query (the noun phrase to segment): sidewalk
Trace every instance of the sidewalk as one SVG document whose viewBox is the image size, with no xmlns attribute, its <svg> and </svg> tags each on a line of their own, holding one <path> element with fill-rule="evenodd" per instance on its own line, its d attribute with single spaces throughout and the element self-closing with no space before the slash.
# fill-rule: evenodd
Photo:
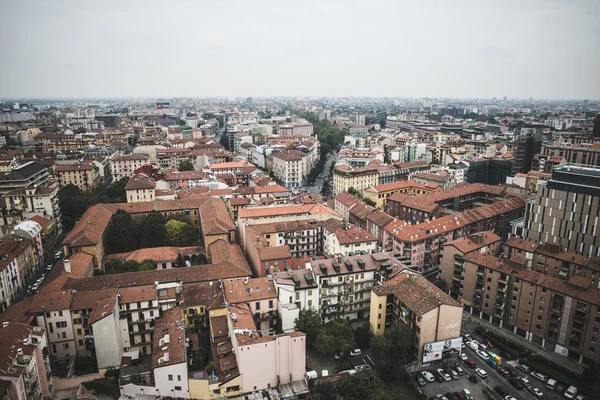
<svg viewBox="0 0 600 400">
<path fill-rule="evenodd" d="M 579 374 L 583 372 L 583 366 L 578 363 L 556 353 L 548 350 L 541 346 L 533 342 L 527 340 L 520 336 L 508 331 L 470 314 L 463 311 L 462 326 L 462 330 L 471 333 L 475 333 L 475 327 L 480 326 L 494 333 L 518 344 L 532 351 L 569 369 L 573 372 Z"/>
</svg>

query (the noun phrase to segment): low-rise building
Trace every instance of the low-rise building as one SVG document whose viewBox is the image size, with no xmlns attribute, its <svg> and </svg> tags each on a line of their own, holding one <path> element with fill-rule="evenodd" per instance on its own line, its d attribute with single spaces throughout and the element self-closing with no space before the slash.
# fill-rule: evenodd
<svg viewBox="0 0 600 400">
<path fill-rule="evenodd" d="M 340 223 L 339 221 L 333 219 L 323 224 L 323 248 L 325 253 L 331 255 L 341 254 L 342 255 L 352 255 L 364 252 L 370 253 L 376 251 L 377 247 L 377 239 L 365 230 L 355 226 Z"/>
<path fill-rule="evenodd" d="M 61 188 L 70 185 L 74 185 L 79 189 L 85 191 L 91 191 L 100 181 L 100 177 L 98 168 L 92 164 L 84 163 L 79 164 L 69 165 L 60 165 L 56 166 L 54 172 L 58 183 Z"/>
<path fill-rule="evenodd" d="M 134 174 L 128 181 L 125 188 L 127 203 L 145 202 L 154 201 L 155 199 L 155 195 L 156 183 L 147 176 L 143 174 Z"/>
<path fill-rule="evenodd" d="M 110 168 L 113 180 L 117 181 L 125 177 L 131 177 L 135 174 L 135 170 L 149 163 L 149 156 L 146 155 L 136 154 L 133 155 L 127 155 L 119 156 L 115 157 L 110 160 Z"/>
</svg>

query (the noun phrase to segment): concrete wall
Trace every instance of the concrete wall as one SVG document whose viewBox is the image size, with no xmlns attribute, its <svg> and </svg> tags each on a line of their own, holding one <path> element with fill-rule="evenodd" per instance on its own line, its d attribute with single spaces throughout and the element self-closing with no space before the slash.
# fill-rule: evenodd
<svg viewBox="0 0 600 400">
<path fill-rule="evenodd" d="M 430 311 L 422 316 L 421 321 L 417 324 L 420 329 L 418 352 L 418 360 L 422 360 L 423 346 L 426 344 L 459 337 L 462 321 L 462 307 L 451 306 L 447 305 L 443 305 Z"/>
<path fill-rule="evenodd" d="M 167 366 L 154 369 L 155 385 L 158 390 L 155 394 L 165 397 L 172 397 L 189 398 L 188 388 L 187 369 L 186 362 Z M 170 374 L 172 376 L 172 380 L 168 380 Z M 175 387 L 180 387 L 180 390 L 176 390 Z"/>
<path fill-rule="evenodd" d="M 112 312 L 113 313 L 92 324 L 97 361 L 99 369 L 104 369 L 108 367 L 120 367 L 121 361 L 123 350 L 121 346 L 121 340 L 119 314 L 117 303 L 116 301 Z"/>
</svg>

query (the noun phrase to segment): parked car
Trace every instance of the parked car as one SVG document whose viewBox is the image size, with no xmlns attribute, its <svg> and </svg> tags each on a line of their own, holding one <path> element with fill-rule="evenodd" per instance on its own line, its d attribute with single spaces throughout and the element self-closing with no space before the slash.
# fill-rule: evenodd
<svg viewBox="0 0 600 400">
<path fill-rule="evenodd" d="M 469 359 L 464 362 L 471 368 L 475 368 L 476 366 L 476 365 L 475 361 Z"/>
<path fill-rule="evenodd" d="M 525 364 L 518 363 L 520 364 L 517 364 L 516 368 L 522 370 L 524 372 L 529 373 L 531 369 L 530 368 L 530 367 Z"/>
<path fill-rule="evenodd" d="M 565 391 L 565 386 L 559 383 L 555 386 L 557 387 L 554 389 L 556 393 L 563 394 Z"/>
<path fill-rule="evenodd" d="M 465 353 L 461 353 L 460 358 L 462 359 L 460 360 L 466 361 L 468 358 L 466 354 Z"/>
<path fill-rule="evenodd" d="M 457 365 L 454 369 L 459 375 L 463 375 L 467 373 L 466 372 L 462 367 L 458 366 Z"/>
<path fill-rule="evenodd" d="M 443 377 L 445 381 L 449 381 L 452 380 L 452 379 L 451 375 L 447 373 L 444 369 L 439 368 L 439 369 L 436 370 L 437 374 Z"/>
<path fill-rule="evenodd" d="M 535 398 L 540 399 L 544 398 L 544 395 L 542 391 L 538 388 L 532 385 L 531 385 L 526 388 L 526 389 L 529 393 L 533 395 Z"/>
<path fill-rule="evenodd" d="M 470 391 L 469 389 L 463 389 L 461 392 L 461 393 L 464 397 L 467 400 L 473 400 L 473 396 Z"/>
<path fill-rule="evenodd" d="M 371 370 L 371 366 L 367 364 L 365 364 L 361 365 L 355 366 L 355 368 L 357 371 L 370 370 Z"/>
<path fill-rule="evenodd" d="M 486 371 L 480 368 L 476 368 L 475 371 L 475 372 L 479 377 L 483 379 L 487 378 L 487 374 Z"/>
<path fill-rule="evenodd" d="M 568 399 L 573 399 L 577 396 L 578 390 L 576 387 L 572 386 L 570 386 L 564 393 L 564 397 L 565 397 Z"/>
<path fill-rule="evenodd" d="M 535 371 L 531 371 L 530 375 L 538 380 L 539 380 L 544 383 L 548 381 L 548 377 L 545 375 L 539 372 Z"/>
<path fill-rule="evenodd" d="M 46 270 L 46 271 L 50 271 L 52 268 L 53 266 L 54 265 L 51 264 L 47 265 Z"/>
<path fill-rule="evenodd" d="M 480 343 L 479 345 L 478 343 L 478 350 L 483 351 L 485 352 L 487 349 L 486 345 Z"/>
<path fill-rule="evenodd" d="M 526 387 L 532 384 L 531 383 L 527 378 L 526 378 L 521 376 L 517 378 L 522 384 Z"/>
<path fill-rule="evenodd" d="M 494 345 L 493 344 L 489 339 L 485 338 L 484 337 L 483 341 L 487 346 L 489 348 L 494 348 Z"/>
<path fill-rule="evenodd" d="M 359 356 L 363 353 L 362 352 L 361 349 L 357 349 L 359 348 L 355 349 L 350 352 L 350 356 L 354 357 Z"/>
<path fill-rule="evenodd" d="M 465 334 L 463 337 L 463 342 L 466 343 L 473 340 L 473 338 L 471 334 Z"/>
<path fill-rule="evenodd" d="M 465 398 L 463 394 L 459 392 L 453 392 L 453 397 L 454 395 L 457 399 L 461 400 L 464 400 Z"/>
<path fill-rule="evenodd" d="M 489 355 L 485 352 L 481 350 L 477 350 L 476 353 L 477 355 L 485 361 L 489 360 Z"/>
<path fill-rule="evenodd" d="M 508 395 L 508 391 L 501 386 L 496 386 L 494 389 L 500 396 L 504 398 L 504 397 Z"/>
<path fill-rule="evenodd" d="M 504 400 L 515 400 L 517 399 L 509 395 L 508 395 L 504 397 Z"/>
<path fill-rule="evenodd" d="M 498 373 L 505 378 L 509 378 L 510 377 L 510 373 L 503 367 L 499 367 L 497 370 Z"/>
<path fill-rule="evenodd" d="M 516 377 L 512 377 L 507 380 L 511 385 L 512 385 L 519 390 L 521 390 L 524 388 L 524 384 L 517 378 Z"/>
<path fill-rule="evenodd" d="M 580 394 L 578 394 L 575 398 L 575 400 L 586 400 L 586 397 Z"/>
<path fill-rule="evenodd" d="M 448 372 L 451 377 L 453 380 L 457 380 L 459 379 L 459 375 L 458 374 L 455 370 L 451 369 Z"/>
<path fill-rule="evenodd" d="M 428 371 L 423 371 L 422 370 L 421 375 L 425 380 L 429 382 L 433 382 L 435 381 L 435 377 Z"/>
<path fill-rule="evenodd" d="M 342 358 L 343 357 L 343 353 L 341 352 L 339 353 L 334 354 L 334 359 L 338 360 Z"/>
<path fill-rule="evenodd" d="M 474 351 L 478 350 L 479 343 L 478 342 L 474 340 L 474 341 L 469 342 L 468 341 L 467 346 Z"/>
<path fill-rule="evenodd" d="M 424 386 L 426 384 L 426 380 L 424 379 L 422 375 L 417 375 L 417 379 L 416 380 L 418 385 L 420 386 Z"/>
<path fill-rule="evenodd" d="M 509 373 L 511 377 L 515 377 L 516 375 L 516 371 L 511 367 L 507 365 L 503 366 L 503 368 Z"/>
</svg>

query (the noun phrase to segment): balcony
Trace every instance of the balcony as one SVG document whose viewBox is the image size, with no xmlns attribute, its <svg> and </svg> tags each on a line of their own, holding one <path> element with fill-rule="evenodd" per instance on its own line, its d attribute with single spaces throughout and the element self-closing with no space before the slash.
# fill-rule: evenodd
<svg viewBox="0 0 600 400">
<path fill-rule="evenodd" d="M 583 312 L 581 313 L 586 313 L 587 311 L 587 304 L 582 303 L 578 302 L 575 307 L 576 311 Z"/>
<path fill-rule="evenodd" d="M 483 285 L 483 279 L 477 278 L 475 282 L 476 282 L 476 285 Z"/>
<path fill-rule="evenodd" d="M 560 315 L 562 307 L 562 304 L 553 304 L 551 308 L 551 313 L 555 314 Z"/>
<path fill-rule="evenodd" d="M 574 315 L 574 321 L 581 323 L 585 323 L 586 320 L 585 315 L 579 312 L 575 312 Z"/>
<path fill-rule="evenodd" d="M 498 291 L 502 293 L 506 293 L 507 287 L 507 285 L 502 285 L 501 283 L 498 287 Z"/>
</svg>

